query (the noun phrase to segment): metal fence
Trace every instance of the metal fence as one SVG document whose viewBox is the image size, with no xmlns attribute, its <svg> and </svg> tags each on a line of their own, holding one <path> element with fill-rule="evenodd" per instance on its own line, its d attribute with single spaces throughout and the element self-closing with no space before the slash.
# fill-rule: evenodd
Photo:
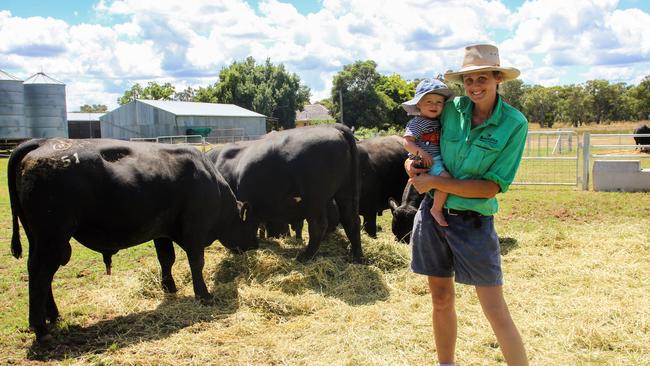
<svg viewBox="0 0 650 366">
<path fill-rule="evenodd" d="M 520 185 L 560 185 L 577 186 L 580 180 L 579 167 L 580 146 L 577 134 L 573 131 L 529 131 L 526 141 L 521 163 L 513 184 Z"/>
<path fill-rule="evenodd" d="M 650 149 L 650 145 L 637 145 L 633 137 L 650 137 L 650 134 L 591 134 L 587 132 L 583 134 L 583 144 L 584 148 L 582 156 L 583 164 L 583 169 L 582 190 L 589 190 L 590 173 L 595 159 L 620 160 L 640 159 L 644 167 L 650 166 L 650 154 L 644 153 L 641 149 Z"/>
</svg>

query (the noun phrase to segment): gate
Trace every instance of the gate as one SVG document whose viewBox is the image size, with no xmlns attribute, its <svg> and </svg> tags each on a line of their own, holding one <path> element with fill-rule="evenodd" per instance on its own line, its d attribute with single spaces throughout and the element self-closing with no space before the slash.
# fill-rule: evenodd
<svg viewBox="0 0 650 366">
<path fill-rule="evenodd" d="M 577 186 L 580 180 L 579 173 L 579 166 L 580 146 L 577 134 L 573 131 L 558 131 L 529 131 L 527 137 L 525 148 L 523 153 L 522 160 L 513 184 L 522 185 L 558 185 Z"/>
</svg>

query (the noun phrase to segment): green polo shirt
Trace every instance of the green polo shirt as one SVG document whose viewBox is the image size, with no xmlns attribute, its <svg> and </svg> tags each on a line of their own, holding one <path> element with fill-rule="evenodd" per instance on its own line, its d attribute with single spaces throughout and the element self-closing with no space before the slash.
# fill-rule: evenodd
<svg viewBox="0 0 650 366">
<path fill-rule="evenodd" d="M 528 128 L 528 121 L 522 113 L 502 100 L 499 95 L 492 116 L 484 123 L 472 129 L 472 118 L 473 104 L 467 96 L 453 98 L 446 103 L 441 118 L 442 125 L 441 152 L 447 171 L 454 177 L 458 179 L 482 179 L 492 181 L 499 185 L 501 192 L 506 192 L 514 179 L 519 165 L 526 140 Z M 466 198 L 450 194 L 444 207 L 460 210 L 472 210 L 485 215 L 494 215 L 498 210 L 498 203 L 496 198 L 485 199 L 481 198 Z"/>
</svg>

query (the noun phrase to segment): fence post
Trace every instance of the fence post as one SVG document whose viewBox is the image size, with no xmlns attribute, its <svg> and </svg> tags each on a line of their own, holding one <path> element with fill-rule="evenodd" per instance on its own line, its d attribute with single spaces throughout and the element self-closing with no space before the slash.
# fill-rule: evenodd
<svg viewBox="0 0 650 366">
<path fill-rule="evenodd" d="M 583 135 L 583 166 L 582 189 L 584 190 L 589 190 L 590 166 L 590 133 L 586 131 Z"/>
</svg>

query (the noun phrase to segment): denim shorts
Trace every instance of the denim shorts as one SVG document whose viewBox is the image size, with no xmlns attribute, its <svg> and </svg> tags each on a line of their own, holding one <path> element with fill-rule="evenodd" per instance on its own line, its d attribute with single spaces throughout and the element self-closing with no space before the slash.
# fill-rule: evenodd
<svg viewBox="0 0 650 366">
<path fill-rule="evenodd" d="M 499 286 L 503 284 L 499 240 L 494 227 L 493 216 L 485 216 L 479 215 L 471 217 L 444 214 L 449 227 L 440 227 L 430 213 L 432 198 L 426 194 L 414 219 L 410 242 L 412 250 L 412 257 L 411 268 L 413 272 L 424 275 L 438 277 L 455 277 L 456 282 L 469 285 L 485 287 L 492 286 Z"/>
</svg>

